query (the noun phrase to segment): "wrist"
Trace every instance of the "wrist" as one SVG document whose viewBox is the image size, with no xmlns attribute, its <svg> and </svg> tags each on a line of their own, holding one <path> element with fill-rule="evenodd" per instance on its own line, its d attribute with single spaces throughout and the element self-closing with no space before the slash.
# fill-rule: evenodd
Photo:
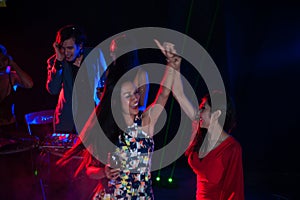
<svg viewBox="0 0 300 200">
<path fill-rule="evenodd" d="M 64 60 L 64 56 L 57 54 L 56 55 L 56 60 L 60 61 L 61 62 Z"/>
<path fill-rule="evenodd" d="M 58 70 L 62 69 L 63 67 L 63 62 L 57 59 L 56 58 L 54 65 L 55 69 Z"/>
</svg>

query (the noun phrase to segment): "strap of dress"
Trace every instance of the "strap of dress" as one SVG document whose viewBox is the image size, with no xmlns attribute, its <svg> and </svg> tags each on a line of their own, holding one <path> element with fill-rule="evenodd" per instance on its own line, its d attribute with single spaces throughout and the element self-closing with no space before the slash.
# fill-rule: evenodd
<svg viewBox="0 0 300 200">
<path fill-rule="evenodd" d="M 135 123 L 139 126 L 143 125 L 142 124 L 142 117 L 143 111 L 139 111 L 137 116 L 135 117 L 134 122 Z"/>
</svg>

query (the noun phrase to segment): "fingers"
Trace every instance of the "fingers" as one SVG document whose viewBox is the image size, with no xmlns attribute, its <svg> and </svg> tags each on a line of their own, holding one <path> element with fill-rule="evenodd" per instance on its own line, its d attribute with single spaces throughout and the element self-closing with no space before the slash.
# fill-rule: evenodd
<svg viewBox="0 0 300 200">
<path fill-rule="evenodd" d="M 76 65 L 74 66 L 80 67 L 81 63 L 81 62 L 83 59 L 83 55 L 80 56 L 75 59 L 74 65 Z"/>
<path fill-rule="evenodd" d="M 167 59 L 168 65 L 169 66 L 175 69 L 175 70 L 179 70 L 180 68 L 182 58 L 180 56 L 176 55 L 175 55 L 172 57 Z"/>
<path fill-rule="evenodd" d="M 164 42 L 162 46 L 159 41 L 155 39 L 154 40 L 156 44 L 164 55 L 168 58 L 167 59 L 175 57 L 173 56 L 178 56 L 176 51 L 175 46 L 173 43 L 168 42 Z"/>
<path fill-rule="evenodd" d="M 174 47 L 175 45 L 169 42 L 164 42 L 163 45 L 164 48 L 167 53 L 168 58 L 169 57 L 173 57 L 176 53 L 176 51 Z"/>
<path fill-rule="evenodd" d="M 64 59 L 64 55 L 62 51 L 61 53 L 61 45 L 60 47 L 59 43 L 55 42 L 53 44 L 54 51 L 55 49 L 56 59 L 59 59 L 57 60 L 62 61 Z"/>
<path fill-rule="evenodd" d="M 60 47 L 59 43 L 55 42 L 53 43 L 53 47 L 55 50 L 59 50 L 60 48 Z"/>
<path fill-rule="evenodd" d="M 109 165 L 106 165 L 105 168 L 105 174 L 108 179 L 113 179 L 113 180 L 117 179 L 120 175 L 120 169 L 118 168 L 114 169 L 109 167 Z"/>
<path fill-rule="evenodd" d="M 177 54 L 175 47 L 175 45 L 169 42 L 164 42 L 162 46 L 159 41 L 155 39 L 154 40 L 154 41 L 159 48 L 162 52 L 167 58 L 168 65 L 167 63 L 167 65 L 177 70 L 181 69 L 180 68 L 181 61 L 181 57 Z"/>
<path fill-rule="evenodd" d="M 166 53 L 165 49 L 164 48 L 160 43 L 158 40 L 154 39 L 154 40 L 156 44 L 165 56 L 167 56 Z"/>
</svg>

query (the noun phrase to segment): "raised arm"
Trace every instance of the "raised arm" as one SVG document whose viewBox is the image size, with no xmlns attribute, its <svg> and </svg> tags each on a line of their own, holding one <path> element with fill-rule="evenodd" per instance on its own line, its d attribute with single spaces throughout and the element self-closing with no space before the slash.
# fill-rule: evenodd
<svg viewBox="0 0 300 200">
<path fill-rule="evenodd" d="M 12 75 L 14 75 L 13 84 L 19 85 L 20 87 L 27 88 L 31 88 L 33 87 L 33 83 L 32 79 L 26 72 L 21 69 L 18 65 L 12 58 L 12 57 L 6 54 L 6 49 L 5 52 L 0 51 L 0 67 L 6 67 L 6 70 L 16 72 Z"/>
<path fill-rule="evenodd" d="M 175 71 L 171 66 L 167 65 L 166 68 L 165 73 L 161 82 L 158 92 L 154 101 L 151 105 L 147 107 L 146 111 L 144 114 L 145 117 L 150 116 L 149 121 L 152 126 L 154 126 L 158 119 L 158 118 L 163 110 L 166 103 L 168 99 L 171 89 L 173 82 Z"/>
<path fill-rule="evenodd" d="M 146 113 L 144 113 L 144 116 L 149 116 L 150 127 L 154 127 L 161 113 L 162 112 L 170 94 L 174 79 L 175 72 L 178 67 L 179 69 L 179 67 L 181 63 L 181 58 L 177 55 L 175 53 L 174 44 L 172 49 L 163 49 L 162 51 L 167 58 L 168 64 L 167 62 L 166 70 L 165 72 L 159 88 L 158 92 L 154 101 L 147 109 Z M 155 41 L 159 47 L 163 48 L 157 40 L 155 40 Z M 170 44 L 172 43 L 167 43 Z"/>
<path fill-rule="evenodd" d="M 138 87 L 140 95 L 139 105 L 139 109 L 141 110 L 145 110 L 147 106 L 148 95 L 149 89 L 149 85 L 148 74 L 144 69 L 140 68 L 139 68 L 137 72 L 137 74 L 134 81 L 135 83 Z"/>
<path fill-rule="evenodd" d="M 15 71 L 17 76 L 17 79 L 15 84 L 19 85 L 20 87 L 27 88 L 32 88 L 33 86 L 33 81 L 31 77 L 24 71 L 22 70 L 14 60 L 10 59 L 9 58 L 8 65 L 9 66 L 10 66 L 12 71 Z"/>
<path fill-rule="evenodd" d="M 166 56 L 168 61 L 174 61 L 174 59 L 179 61 L 177 64 L 175 61 L 174 70 L 175 69 L 176 69 L 174 77 L 174 80 L 172 88 L 173 95 L 176 99 L 180 105 L 181 107 L 190 119 L 193 120 L 197 119 L 198 111 L 190 102 L 186 96 L 184 92 L 182 83 L 181 79 L 180 68 L 181 60 L 182 59 L 178 56 L 173 44 L 169 43 L 164 43 L 163 47 L 156 39 L 155 41 L 157 45 L 160 49 L 161 49 L 162 53 Z M 179 57 L 180 59 L 180 60 L 176 59 Z M 174 62 L 170 62 L 173 63 L 174 63 Z"/>
<path fill-rule="evenodd" d="M 47 62 L 48 65 L 47 68 L 48 73 L 47 76 L 46 88 L 49 93 L 55 95 L 59 93 L 62 87 L 63 68 L 63 62 L 58 60 L 57 60 L 55 55 L 54 55 L 48 59 Z"/>
<path fill-rule="evenodd" d="M 186 96 L 184 92 L 182 81 L 181 79 L 180 68 L 176 71 L 176 72 L 174 76 L 174 81 L 172 89 L 173 95 L 180 105 L 183 110 L 192 121 L 197 119 L 197 117 L 198 109 L 191 104 L 191 103 Z"/>
</svg>

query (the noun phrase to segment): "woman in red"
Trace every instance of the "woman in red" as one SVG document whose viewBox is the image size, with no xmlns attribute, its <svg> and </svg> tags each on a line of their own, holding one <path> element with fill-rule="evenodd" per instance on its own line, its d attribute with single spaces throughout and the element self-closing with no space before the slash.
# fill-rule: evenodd
<svg viewBox="0 0 300 200">
<path fill-rule="evenodd" d="M 198 110 L 194 108 L 184 94 L 182 83 L 180 77 L 180 73 L 177 73 L 174 80 L 173 93 L 182 108 L 193 121 L 193 138 L 189 147 L 186 152 L 189 165 L 197 176 L 197 181 L 196 200 L 244 200 L 244 184 L 242 160 L 242 150 L 238 141 L 236 140 L 229 134 L 235 124 L 235 114 L 233 105 L 229 98 L 223 93 L 219 91 L 212 92 L 203 98 Z"/>
</svg>

